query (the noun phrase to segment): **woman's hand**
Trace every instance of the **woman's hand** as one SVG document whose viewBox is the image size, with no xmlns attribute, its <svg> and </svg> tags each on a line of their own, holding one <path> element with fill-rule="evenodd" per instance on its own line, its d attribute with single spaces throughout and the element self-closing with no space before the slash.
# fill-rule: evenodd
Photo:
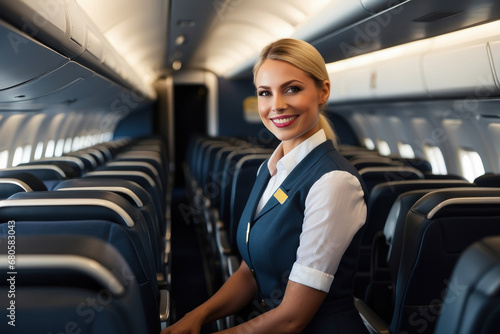
<svg viewBox="0 0 500 334">
<path fill-rule="evenodd" d="M 203 321 L 200 317 L 195 314 L 191 313 L 186 314 L 185 316 L 174 324 L 170 326 L 163 330 L 160 334 L 199 334 L 203 323 Z"/>
</svg>

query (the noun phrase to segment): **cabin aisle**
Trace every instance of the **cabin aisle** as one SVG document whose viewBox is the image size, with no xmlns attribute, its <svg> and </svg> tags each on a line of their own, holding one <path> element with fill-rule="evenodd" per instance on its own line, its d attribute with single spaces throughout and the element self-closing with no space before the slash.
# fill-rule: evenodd
<svg viewBox="0 0 500 334">
<path fill-rule="evenodd" d="M 203 246 L 201 242 L 199 227 L 189 219 L 189 215 L 185 214 L 188 203 L 184 188 L 175 188 L 172 193 L 172 287 L 171 291 L 172 301 L 172 324 L 179 319 L 185 314 L 208 299 L 210 292 L 209 283 L 207 283 L 207 269 L 206 260 L 203 255 L 209 253 L 206 251 L 202 252 Z M 211 326 L 204 326 L 201 333 L 210 333 L 216 331 L 215 327 Z"/>
</svg>

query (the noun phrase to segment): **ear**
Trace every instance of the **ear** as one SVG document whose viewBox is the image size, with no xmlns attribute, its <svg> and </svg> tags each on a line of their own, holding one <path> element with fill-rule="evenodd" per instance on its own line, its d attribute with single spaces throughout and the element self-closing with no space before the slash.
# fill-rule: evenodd
<svg viewBox="0 0 500 334">
<path fill-rule="evenodd" d="M 329 80 L 324 80 L 322 84 L 322 86 L 319 91 L 320 103 L 320 104 L 324 104 L 328 100 L 330 93 L 330 84 Z"/>
</svg>

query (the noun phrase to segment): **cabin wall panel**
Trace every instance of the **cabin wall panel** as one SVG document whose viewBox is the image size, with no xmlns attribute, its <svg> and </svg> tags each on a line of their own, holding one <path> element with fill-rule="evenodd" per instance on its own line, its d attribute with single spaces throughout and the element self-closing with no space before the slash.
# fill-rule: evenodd
<svg viewBox="0 0 500 334">
<path fill-rule="evenodd" d="M 395 98 L 399 96 L 412 97 L 418 97 L 427 96 L 427 88 L 422 76 L 422 59 L 420 55 L 407 56 L 409 57 L 393 59 L 381 62 L 376 65 L 372 73 L 372 87 L 374 98 Z"/>
<path fill-rule="evenodd" d="M 469 94 L 481 91 L 485 89 L 498 94 L 499 92 L 495 82 L 491 67 L 486 43 L 461 46 L 433 51 L 423 56 L 423 75 L 430 94 L 437 96 L 441 96 L 463 94 Z"/>
<path fill-rule="evenodd" d="M 256 96 L 256 90 L 251 80 L 228 80 L 223 78 L 219 78 L 219 115 L 218 126 L 220 135 L 233 136 L 241 138 L 252 138 L 266 141 L 270 141 L 275 137 L 263 126 L 262 122 L 254 123 L 247 122 L 244 117 L 243 100 L 249 96 Z"/>
</svg>

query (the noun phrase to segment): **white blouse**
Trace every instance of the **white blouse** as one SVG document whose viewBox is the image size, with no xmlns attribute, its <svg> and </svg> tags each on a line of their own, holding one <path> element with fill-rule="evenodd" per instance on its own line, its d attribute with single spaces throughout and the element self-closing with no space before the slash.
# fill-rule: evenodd
<svg viewBox="0 0 500 334">
<path fill-rule="evenodd" d="M 362 226 L 366 220 L 367 210 L 361 185 L 356 177 L 347 172 L 338 170 L 324 174 L 310 189 L 305 202 L 304 220 L 296 260 L 290 273 L 289 280 L 323 291 L 328 292 L 341 259 L 355 234 Z M 257 214 L 262 209 L 284 180 L 300 162 L 305 157 L 315 148 L 326 140 L 326 135 L 322 129 L 284 156 L 281 143 L 274 152 L 268 162 L 268 167 L 271 177 L 257 207 Z"/>
</svg>

